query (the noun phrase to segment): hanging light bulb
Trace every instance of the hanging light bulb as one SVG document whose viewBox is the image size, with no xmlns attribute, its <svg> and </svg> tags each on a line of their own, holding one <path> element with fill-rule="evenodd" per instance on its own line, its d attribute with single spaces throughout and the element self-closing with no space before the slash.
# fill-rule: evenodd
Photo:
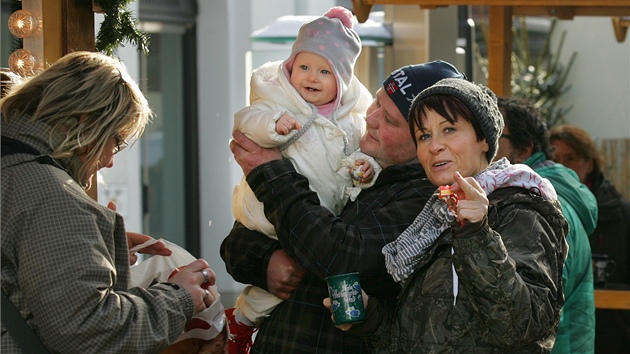
<svg viewBox="0 0 630 354">
<path fill-rule="evenodd" d="M 8 23 L 9 30 L 14 37 L 20 38 L 24 38 L 33 36 L 37 34 L 39 27 L 39 20 L 28 11 L 24 10 L 18 10 L 13 12 L 9 18 Z"/>
<path fill-rule="evenodd" d="M 23 77 L 35 75 L 38 70 L 38 61 L 35 55 L 32 54 L 29 50 L 23 49 L 17 49 L 10 55 L 9 60 L 9 68 L 14 72 L 18 74 Z"/>
<path fill-rule="evenodd" d="M 43 28 L 42 13 L 42 0 L 21 0 L 22 5 L 21 9 L 13 12 L 8 19 L 8 28 L 11 34 L 16 37 L 22 39 L 22 49 L 15 50 L 9 57 L 9 67 L 15 73 L 23 77 L 32 76 L 43 70 L 44 58 Z"/>
</svg>

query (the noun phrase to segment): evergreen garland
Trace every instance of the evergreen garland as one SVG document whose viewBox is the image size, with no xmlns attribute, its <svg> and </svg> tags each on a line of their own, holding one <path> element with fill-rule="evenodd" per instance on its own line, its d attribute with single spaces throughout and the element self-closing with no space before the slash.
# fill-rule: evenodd
<svg viewBox="0 0 630 354">
<path fill-rule="evenodd" d="M 514 40 L 515 48 L 512 59 L 512 71 L 518 74 L 512 76 L 512 96 L 530 99 L 540 110 L 541 114 L 545 119 L 548 127 L 564 123 L 567 114 L 574 106 L 562 107 L 557 105 L 559 97 L 570 89 L 570 85 L 565 88 L 565 82 L 577 54 L 573 52 L 566 66 L 559 62 L 559 58 L 567 31 L 562 32 L 555 54 L 550 49 L 552 36 L 558 19 L 553 19 L 547 36 L 541 52 L 535 57 L 531 51 L 529 41 L 526 20 L 524 16 L 519 18 L 521 26 L 520 32 L 514 30 Z"/>
<path fill-rule="evenodd" d="M 96 38 L 96 50 L 103 53 L 111 56 L 116 48 L 123 46 L 123 42 L 127 41 L 131 43 L 144 53 L 148 53 L 148 46 L 149 38 L 147 34 L 138 29 L 138 20 L 132 16 L 132 12 L 127 10 L 125 6 L 133 0 L 94 0 L 94 3 L 102 8 L 104 12 L 104 18 Z"/>
<path fill-rule="evenodd" d="M 104 18 L 96 38 L 96 50 L 103 53 L 111 56 L 118 47 L 122 46 L 125 40 L 131 43 L 144 53 L 148 53 L 148 47 L 149 39 L 148 35 L 138 29 L 138 20 L 132 16 L 132 12 L 127 10 L 126 7 L 132 0 L 94 0 L 93 3 L 102 8 L 104 12 Z M 17 0 L 11 0 L 11 12 L 22 9 L 21 1 Z M 14 37 L 12 45 L 13 51 L 22 48 L 22 39 Z"/>
<path fill-rule="evenodd" d="M 567 114 L 574 106 L 561 107 L 557 104 L 559 97 L 571 88 L 565 85 L 566 81 L 577 53 L 573 52 L 566 66 L 559 62 L 559 58 L 562 51 L 566 31 L 561 34 L 559 45 L 553 54 L 550 48 L 550 44 L 557 21 L 553 19 L 549 30 L 546 34 L 543 46 L 539 53 L 534 54 L 530 45 L 525 17 L 518 17 L 521 27 L 518 31 L 516 26 L 512 26 L 514 45 L 511 57 L 512 68 L 511 73 L 511 88 L 512 96 L 529 99 L 539 110 L 548 127 L 564 123 Z M 488 66 L 487 53 L 483 53 L 479 44 L 484 44 L 488 42 L 488 26 L 482 21 L 480 28 L 482 32 L 482 43 L 475 43 L 475 54 L 482 71 L 487 79 L 488 75 Z"/>
</svg>

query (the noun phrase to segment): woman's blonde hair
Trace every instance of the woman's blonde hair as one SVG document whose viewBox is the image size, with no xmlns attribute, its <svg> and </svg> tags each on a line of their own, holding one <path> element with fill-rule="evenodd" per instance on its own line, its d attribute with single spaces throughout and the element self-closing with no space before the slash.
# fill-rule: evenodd
<svg viewBox="0 0 630 354">
<path fill-rule="evenodd" d="M 11 91 L 1 102 L 2 117 L 7 120 L 23 114 L 30 116 L 32 121 L 38 121 L 50 125 L 55 132 L 64 132 L 65 139 L 59 144 L 53 144 L 51 133 L 50 145 L 53 150 L 50 156 L 57 159 L 62 159 L 77 156 L 81 153 L 85 161 L 78 172 L 78 181 L 85 187 L 88 178 L 87 174 L 91 167 L 99 163 L 99 159 L 108 143 L 116 136 L 128 141 L 134 141 L 142 135 L 146 124 L 150 121 L 153 115 L 146 99 L 135 82 L 130 78 L 124 65 L 118 60 L 99 53 L 79 51 L 67 54 L 41 73 L 13 87 Z M 85 146 L 93 147 L 86 151 Z"/>
</svg>

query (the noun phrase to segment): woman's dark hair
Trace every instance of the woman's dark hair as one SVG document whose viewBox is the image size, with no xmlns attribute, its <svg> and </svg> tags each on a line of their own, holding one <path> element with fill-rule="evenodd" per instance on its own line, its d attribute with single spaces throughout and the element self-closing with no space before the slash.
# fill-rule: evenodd
<svg viewBox="0 0 630 354">
<path fill-rule="evenodd" d="M 417 142 L 415 138 L 415 129 L 424 130 L 423 119 L 428 111 L 433 110 L 448 121 L 453 124 L 461 118 L 470 123 L 473 127 L 478 141 L 486 139 L 477 121 L 470 110 L 462 101 L 455 97 L 450 95 L 436 95 L 427 96 L 421 100 L 414 100 L 409 112 L 409 126 L 411 135 L 416 146 Z"/>
</svg>

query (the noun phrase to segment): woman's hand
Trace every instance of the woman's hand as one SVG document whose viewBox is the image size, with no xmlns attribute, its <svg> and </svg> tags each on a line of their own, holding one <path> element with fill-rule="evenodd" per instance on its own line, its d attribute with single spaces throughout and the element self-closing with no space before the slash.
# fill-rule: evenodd
<svg viewBox="0 0 630 354">
<path fill-rule="evenodd" d="M 234 155 L 236 161 L 241 167 L 245 176 L 247 176 L 252 170 L 260 165 L 270 161 L 282 159 L 282 156 L 277 148 L 268 149 L 261 147 L 247 137 L 241 131 L 235 130 L 233 133 L 233 138 L 230 142 L 229 146 L 231 151 Z"/>
<path fill-rule="evenodd" d="M 140 253 L 165 256 L 169 256 L 173 253 L 160 241 L 156 241 L 156 242 L 143 248 L 137 251 Z M 132 232 L 126 232 L 128 247 L 129 251 L 134 247 L 154 239 L 152 237 L 144 234 Z M 130 265 L 134 265 L 137 261 L 137 256 L 135 252 L 131 252 L 129 256 L 130 260 Z M 110 201 L 107 206 L 111 210 L 116 211 L 116 206 L 114 202 Z"/>
<path fill-rule="evenodd" d="M 459 200 L 457 206 L 457 220 L 463 223 L 466 220 L 472 223 L 477 223 L 482 221 L 487 214 L 489 202 L 485 193 L 477 181 L 472 177 L 463 178 L 459 172 L 455 172 L 455 181 L 450 189 L 457 194 Z"/>
<path fill-rule="evenodd" d="M 204 310 L 214 302 L 218 295 L 211 286 L 215 285 L 216 279 L 216 275 L 205 260 L 199 259 L 188 265 L 175 270 L 169 278 L 169 282 L 182 286 L 187 291 L 190 293 L 193 299 L 195 310 L 195 314 Z M 140 253 L 166 256 L 170 256 L 172 253 L 160 240 L 139 250 Z M 129 249 L 155 239 L 148 235 L 132 232 L 126 232 Z M 138 259 L 134 252 L 130 256 L 130 262 L 133 266 Z M 108 202 L 108 208 L 115 211 L 116 207 L 115 202 Z"/>
<path fill-rule="evenodd" d="M 129 250 L 131 250 L 129 255 L 130 261 L 130 265 L 134 265 L 137 261 L 137 257 L 136 252 L 131 252 L 133 247 L 144 244 L 145 242 L 152 241 L 156 242 L 143 247 L 137 251 L 138 253 L 165 256 L 170 256 L 172 252 L 163 242 L 156 240 L 149 236 L 144 234 L 132 232 L 126 232 Z"/>
<path fill-rule="evenodd" d="M 204 310 L 216 300 L 217 296 L 216 292 L 208 288 L 216 284 L 216 276 L 213 270 L 211 269 L 206 261 L 202 259 L 198 259 L 190 264 L 175 270 L 168 280 L 170 282 L 181 286 L 191 294 L 194 302 L 195 314 Z"/>
</svg>

